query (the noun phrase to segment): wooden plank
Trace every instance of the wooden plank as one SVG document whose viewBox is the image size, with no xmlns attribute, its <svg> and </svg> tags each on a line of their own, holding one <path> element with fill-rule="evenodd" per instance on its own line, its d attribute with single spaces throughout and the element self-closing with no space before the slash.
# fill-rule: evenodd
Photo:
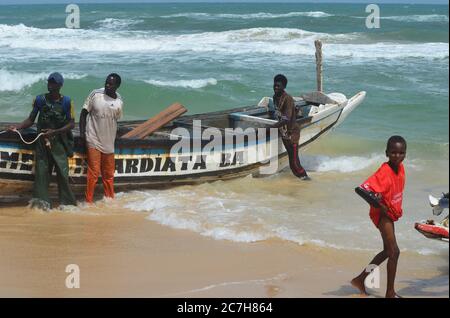
<svg viewBox="0 0 450 318">
<path fill-rule="evenodd" d="M 160 113 L 154 117 L 145 122 L 134 129 L 135 138 L 139 138 L 142 139 L 146 137 L 172 120 L 178 117 L 187 111 L 182 105 L 177 105 L 177 107 L 170 107 Z M 181 106 L 183 108 L 177 108 Z"/>
<path fill-rule="evenodd" d="M 151 123 L 145 130 L 138 134 L 137 138 L 142 139 L 146 138 L 148 136 L 162 127 L 173 120 L 177 118 L 186 112 L 188 110 L 183 107 L 184 108 L 180 109 L 168 114 L 166 114 L 159 120 L 159 124 L 158 122 Z"/>
<path fill-rule="evenodd" d="M 178 117 L 187 112 L 187 110 L 184 106 L 179 103 L 174 103 L 158 114 L 151 118 L 145 122 L 139 125 L 131 131 L 121 137 L 123 138 L 133 138 L 142 139 L 147 137 L 152 133 Z"/>
<path fill-rule="evenodd" d="M 142 134 L 153 125 L 159 121 L 164 122 L 166 118 L 178 110 L 183 106 L 178 103 L 175 103 L 168 107 L 164 110 L 155 116 L 151 118 L 145 122 L 140 124 L 137 126 L 131 131 L 124 136 L 122 137 L 133 138 L 139 138 L 138 136 Z"/>
</svg>

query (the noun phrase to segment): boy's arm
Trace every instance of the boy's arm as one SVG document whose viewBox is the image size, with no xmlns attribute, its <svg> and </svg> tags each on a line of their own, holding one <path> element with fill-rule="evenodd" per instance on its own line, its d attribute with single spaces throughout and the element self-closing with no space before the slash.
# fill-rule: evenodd
<svg viewBox="0 0 450 318">
<path fill-rule="evenodd" d="M 397 215 L 401 215 L 402 213 L 402 209 L 400 206 L 399 210 L 395 205 L 390 203 L 391 202 L 382 201 L 384 208 L 385 206 L 386 214 L 389 211 L 391 211 L 392 214 Z"/>
<path fill-rule="evenodd" d="M 355 188 L 355 192 L 362 198 L 371 206 L 375 207 L 376 208 L 380 208 L 381 206 L 381 197 L 380 195 L 361 186 Z"/>
<path fill-rule="evenodd" d="M 378 206 L 373 206 L 380 209 L 382 213 L 387 214 L 389 208 L 384 200 L 383 196 L 387 193 L 389 182 L 385 174 L 382 167 L 379 169 L 363 183 L 359 187 L 364 190 L 372 193 L 378 202 Z"/>
<path fill-rule="evenodd" d="M 386 216 L 388 216 L 388 212 L 390 209 L 383 203 L 385 202 L 381 202 L 380 205 L 380 212 L 384 214 Z"/>
<path fill-rule="evenodd" d="M 383 194 L 387 192 L 389 185 L 389 181 L 384 170 L 384 165 L 381 167 L 372 175 L 365 181 L 361 184 L 361 187 L 366 190 L 374 192 L 382 196 Z"/>
</svg>

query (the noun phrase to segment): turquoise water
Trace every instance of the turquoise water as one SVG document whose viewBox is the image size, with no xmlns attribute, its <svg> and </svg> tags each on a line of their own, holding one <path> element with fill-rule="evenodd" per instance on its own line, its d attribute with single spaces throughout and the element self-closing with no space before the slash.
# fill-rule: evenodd
<svg viewBox="0 0 450 318">
<path fill-rule="evenodd" d="M 412 229 L 413 221 L 429 217 L 426 195 L 448 190 L 449 86 L 448 6 L 430 5 L 381 5 L 381 29 L 365 28 L 365 6 L 351 4 L 147 4 L 81 5 L 81 30 L 65 29 L 65 9 L 64 5 L 0 6 L 0 121 L 21 121 L 29 114 L 33 96 L 45 91 L 45 78 L 51 71 L 60 71 L 67 77 L 63 92 L 75 100 L 78 115 L 84 100 L 91 90 L 102 86 L 106 75 L 111 72 L 119 72 L 124 80 L 120 91 L 125 101 L 125 119 L 141 119 L 149 117 L 175 101 L 183 102 L 192 114 L 255 104 L 264 96 L 272 96 L 272 77 L 283 72 L 289 79 L 288 90 L 293 96 L 315 89 L 314 39 L 322 39 L 324 46 L 324 88 L 326 92 L 341 92 L 350 97 L 360 91 L 367 91 L 367 98 L 332 135 L 325 137 L 302 155 L 306 166 L 313 176 L 313 183 L 300 185 L 288 172 L 274 177 L 271 182 L 247 180 L 174 190 L 123 195 L 119 203 L 133 210 L 154 212 L 150 218 L 175 227 L 187 228 L 214 237 L 251 241 L 275 236 L 298 242 L 320 242 L 330 245 L 373 248 L 379 243 L 377 233 L 363 242 L 348 241 L 348 231 L 372 229 L 364 204 L 356 199 L 352 189 L 377 168 L 382 161 L 385 141 L 391 134 L 402 134 L 408 141 L 408 187 L 405 206 L 408 212 L 400 229 L 407 248 L 413 250 L 417 247 L 427 251 L 431 244 Z M 327 237 L 318 237 L 325 218 L 336 229 Z M 187 212 L 179 208 L 185 205 L 183 195 L 189 197 L 190 193 L 197 193 Z M 282 194 L 273 193 L 273 184 L 292 189 Z M 328 206 L 329 192 L 334 196 L 332 207 Z M 354 206 L 347 208 L 348 202 L 354 202 Z M 337 190 L 336 179 L 342 184 Z"/>
<path fill-rule="evenodd" d="M 106 73 L 114 71 L 123 75 L 122 94 L 126 101 L 126 119 L 148 117 L 174 101 L 181 101 L 194 113 L 257 103 L 262 96 L 271 95 L 271 81 L 274 74 L 281 72 L 289 77 L 288 91 L 296 95 L 315 88 L 314 40 L 321 37 L 324 42 L 325 70 L 325 91 L 341 91 L 348 96 L 364 89 L 369 93 L 364 105 L 354 113 L 339 131 L 368 138 L 383 139 L 389 134 L 400 133 L 415 141 L 448 142 L 448 6 L 424 5 L 381 5 L 381 29 L 366 29 L 365 24 L 365 5 L 298 4 L 116 4 L 112 5 L 81 5 L 81 30 L 64 29 L 66 14 L 64 5 L 12 6 L 0 6 L 0 108 L 3 120 L 19 120 L 26 116 L 32 96 L 45 90 L 45 74 L 55 70 L 61 71 L 68 79 L 63 91 L 74 98 L 79 109 L 85 97 L 91 89 L 101 86 Z"/>
</svg>

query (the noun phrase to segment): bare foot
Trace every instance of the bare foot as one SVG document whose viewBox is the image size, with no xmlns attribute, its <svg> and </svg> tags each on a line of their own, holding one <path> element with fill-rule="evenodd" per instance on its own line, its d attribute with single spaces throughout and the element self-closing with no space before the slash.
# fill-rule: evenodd
<svg viewBox="0 0 450 318">
<path fill-rule="evenodd" d="M 365 280 L 360 277 L 359 276 L 351 280 L 351 285 L 359 290 L 362 296 L 363 295 L 367 296 L 369 295 L 366 291 L 364 281 Z"/>
</svg>

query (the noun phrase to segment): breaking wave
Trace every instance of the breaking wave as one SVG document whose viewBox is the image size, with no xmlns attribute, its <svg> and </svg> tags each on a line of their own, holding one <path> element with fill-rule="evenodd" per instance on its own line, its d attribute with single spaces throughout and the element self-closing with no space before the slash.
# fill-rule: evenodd
<svg viewBox="0 0 450 318">
<path fill-rule="evenodd" d="M 406 22 L 410 23 L 415 22 L 436 23 L 448 23 L 450 18 L 446 15 L 430 14 L 432 15 L 416 15 L 394 16 L 381 16 L 380 19 L 383 20 L 390 20 L 400 22 Z M 352 18 L 361 19 L 365 19 L 368 17 L 366 16 L 351 16 Z"/>
<path fill-rule="evenodd" d="M 334 16 L 325 12 L 319 11 L 309 11 L 307 12 L 300 12 L 278 13 L 278 14 L 262 12 L 245 14 L 229 14 L 219 13 L 215 14 L 207 13 L 194 12 L 188 13 L 181 13 L 169 15 L 161 16 L 163 18 L 176 18 L 181 17 L 197 19 L 218 19 L 222 18 L 229 19 L 270 19 L 281 18 L 298 17 L 303 16 L 305 17 L 322 18 Z"/>
<path fill-rule="evenodd" d="M 76 52 L 111 53 L 129 52 L 154 53 L 179 53 L 235 55 L 275 54 L 290 55 L 304 55 L 311 56 L 315 53 L 314 40 L 321 39 L 326 46 L 328 56 L 332 58 L 391 59 L 413 58 L 436 59 L 448 58 L 449 52 L 448 43 L 371 43 L 365 40 L 365 35 L 357 33 L 341 34 L 335 34 L 312 32 L 300 29 L 278 28 L 255 28 L 217 32 L 207 32 L 176 35 L 164 35 L 150 32 L 136 31 L 105 31 L 65 29 L 41 29 L 29 27 L 22 24 L 12 26 L 0 24 L 0 49 L 24 49 L 28 51 L 39 50 L 53 51 L 60 56 L 64 50 L 69 54 Z"/>
<path fill-rule="evenodd" d="M 217 85 L 217 80 L 214 78 L 206 78 L 208 79 L 186 80 L 162 81 L 158 80 L 146 80 L 145 82 L 152 85 L 156 86 L 165 87 L 172 87 L 191 88 L 196 89 L 203 88 L 210 85 Z"/>
<path fill-rule="evenodd" d="M 123 19 L 107 18 L 96 22 L 95 24 L 102 28 L 107 29 L 116 29 L 114 30 L 121 29 L 126 29 L 130 26 L 136 25 L 142 23 L 143 21 L 144 20 Z"/>
<path fill-rule="evenodd" d="M 335 171 L 345 173 L 363 170 L 372 166 L 376 164 L 380 164 L 384 161 L 385 157 L 381 155 L 374 154 L 369 157 L 357 156 L 344 156 L 336 157 L 332 158 L 327 156 L 306 156 L 302 157 L 302 163 L 307 170 L 321 172 Z"/>
<path fill-rule="evenodd" d="M 446 15 L 431 14 L 433 15 L 420 15 L 398 16 L 387 16 L 381 17 L 381 19 L 398 21 L 401 22 L 437 22 L 448 23 L 450 18 Z"/>
<path fill-rule="evenodd" d="M 0 69 L 0 92 L 5 91 L 10 91 L 17 92 L 34 84 L 40 81 L 46 80 L 50 72 L 46 73 L 37 73 L 17 72 L 9 71 L 5 69 Z M 75 80 L 83 78 L 87 76 L 86 74 L 81 74 L 70 73 L 62 75 L 67 79 L 73 79 Z"/>
</svg>

